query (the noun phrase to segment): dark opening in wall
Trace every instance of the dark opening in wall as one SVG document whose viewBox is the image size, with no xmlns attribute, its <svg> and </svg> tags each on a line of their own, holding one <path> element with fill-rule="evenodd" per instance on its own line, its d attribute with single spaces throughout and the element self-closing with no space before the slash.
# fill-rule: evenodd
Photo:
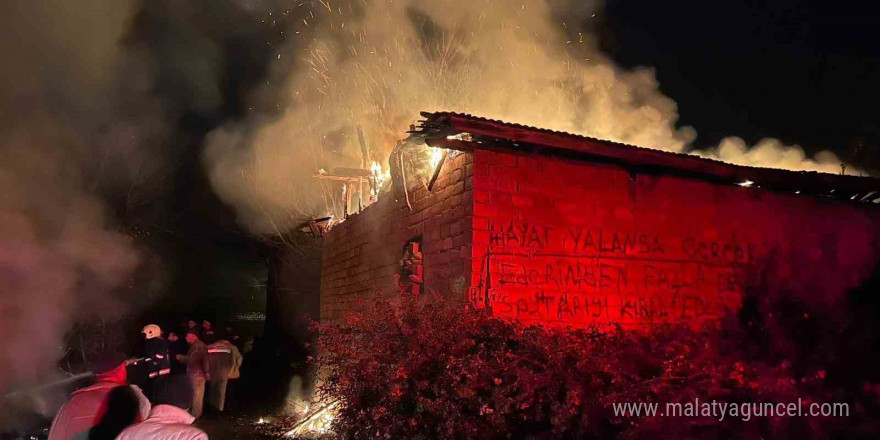
<svg viewBox="0 0 880 440">
<path fill-rule="evenodd" d="M 418 296 L 423 290 L 423 271 L 422 240 L 421 236 L 407 241 L 403 248 L 401 259 L 399 261 L 399 270 L 395 277 L 396 284 L 400 294 Z"/>
</svg>

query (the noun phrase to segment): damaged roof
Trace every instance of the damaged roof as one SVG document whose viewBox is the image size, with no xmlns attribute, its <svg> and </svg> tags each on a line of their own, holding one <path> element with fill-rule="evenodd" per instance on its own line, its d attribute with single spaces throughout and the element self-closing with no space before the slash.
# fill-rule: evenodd
<svg viewBox="0 0 880 440">
<path fill-rule="evenodd" d="M 675 153 L 630 145 L 563 132 L 544 129 L 452 112 L 421 112 L 423 119 L 410 133 L 423 139 L 429 146 L 460 150 L 482 149 L 522 154 L 543 154 L 579 160 L 617 164 L 635 172 L 668 174 L 702 179 L 718 183 L 730 184 L 844 199 L 865 203 L 880 203 L 880 179 L 809 171 L 794 171 L 737 165 L 683 153 Z"/>
</svg>

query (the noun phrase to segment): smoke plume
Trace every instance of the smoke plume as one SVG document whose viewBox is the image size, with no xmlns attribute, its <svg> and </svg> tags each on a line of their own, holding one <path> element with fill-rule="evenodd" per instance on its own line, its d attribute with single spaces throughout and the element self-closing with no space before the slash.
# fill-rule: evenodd
<svg viewBox="0 0 880 440">
<path fill-rule="evenodd" d="M 111 2 L 96 0 L 65 2 L 45 0 L 14 0 L 6 5 L 0 24 L 0 53 L 5 61 L 0 73 L 0 172 L 0 254 L 0 327 L 5 338 L 0 354 L 0 395 L 42 384 L 58 377 L 58 362 L 66 353 L 65 336 L 75 324 L 105 318 L 114 322 L 145 305 L 165 288 L 162 264 L 144 265 L 144 260 L 157 261 L 149 245 L 137 245 L 136 226 L 160 221 L 168 212 L 166 201 L 186 140 L 180 133 L 180 120 L 186 115 L 204 116 L 217 112 L 224 102 L 221 42 L 236 31 L 251 29 L 230 19 L 243 10 L 233 3 L 119 0 Z M 0 430 L 9 428 L 8 421 L 16 422 L 4 402 Z M 38 408 L 51 415 L 52 407 Z"/>
<path fill-rule="evenodd" d="M 275 119 L 256 117 L 216 130 L 209 139 L 205 162 L 218 195 L 238 209 L 240 221 L 257 233 L 276 232 L 290 226 L 291 219 L 333 213 L 334 194 L 311 180 L 315 171 L 336 166 L 361 166 L 356 127 L 361 126 L 369 143 L 372 159 L 384 162 L 389 151 L 421 111 L 450 110 L 676 152 L 687 151 L 697 132 L 691 127 L 679 127 L 676 102 L 661 93 L 652 69 L 623 70 L 599 50 L 590 29 L 602 5 L 596 1 L 543 0 L 329 1 L 300 2 L 268 19 L 286 24 L 281 32 L 289 36 L 285 45 L 276 48 L 277 68 L 270 87 L 291 101 L 286 113 Z M 732 137 L 716 149 L 702 154 L 749 165 L 839 172 L 839 161 L 828 152 L 809 161 L 798 147 L 788 147 L 770 138 L 752 149 Z"/>
<path fill-rule="evenodd" d="M 828 173 L 840 173 L 843 161 L 830 151 L 821 151 L 812 158 L 808 158 L 802 148 L 796 145 L 789 146 L 776 139 L 768 138 L 760 140 L 757 144 L 750 148 L 743 139 L 736 137 L 727 137 L 722 140 L 716 149 L 708 151 L 693 151 L 693 154 L 709 157 L 740 165 L 786 169 L 797 171 L 816 171 Z M 854 167 L 849 167 L 845 170 L 850 174 L 859 172 Z"/>
<path fill-rule="evenodd" d="M 101 117 L 111 110 L 109 79 L 114 73 L 115 44 L 127 18 L 127 2 L 118 2 L 99 8 L 98 2 L 49 5 L 43 2 L 11 2 L 0 27 L 0 51 L 7 62 L 0 75 L 0 144 L 3 160 L 0 164 L 0 261 L 0 328 L 5 339 L 0 355 L 0 393 L 31 387 L 57 379 L 57 361 L 65 354 L 64 335 L 78 319 L 87 316 L 110 316 L 123 310 L 114 291 L 123 285 L 139 260 L 127 236 L 114 231 L 104 202 L 97 196 L 87 163 L 103 150 L 95 142 L 107 142 L 121 134 L 115 126 L 101 130 Z M 5 430 L 24 421 L 9 406 L 23 401 L 4 398 L 0 405 L 3 411 L 0 427 Z M 104 183 L 123 177 L 116 168 L 109 169 Z M 26 396 L 25 404 L 43 404 L 42 396 Z M 33 409 L 49 414 L 55 408 L 45 405 Z M 113 154 L 106 156 L 109 166 L 117 165 Z M 86 29 L 84 38 L 70 38 L 82 29 Z"/>
</svg>

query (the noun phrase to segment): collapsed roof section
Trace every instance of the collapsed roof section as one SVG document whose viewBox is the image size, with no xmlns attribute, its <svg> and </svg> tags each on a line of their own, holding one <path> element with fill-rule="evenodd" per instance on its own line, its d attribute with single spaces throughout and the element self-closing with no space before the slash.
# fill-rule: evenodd
<svg viewBox="0 0 880 440">
<path fill-rule="evenodd" d="M 599 139 L 451 112 L 421 112 L 423 119 L 410 132 L 412 136 L 423 138 L 429 146 L 457 150 L 470 150 L 479 149 L 501 151 L 517 154 L 542 154 L 579 160 L 617 164 L 638 173 L 668 174 L 701 179 L 723 184 L 759 187 L 763 189 L 834 198 L 863 203 L 880 203 L 880 179 L 814 172 L 781 170 L 737 165 L 687 154 L 675 153 L 635 146 Z"/>
</svg>

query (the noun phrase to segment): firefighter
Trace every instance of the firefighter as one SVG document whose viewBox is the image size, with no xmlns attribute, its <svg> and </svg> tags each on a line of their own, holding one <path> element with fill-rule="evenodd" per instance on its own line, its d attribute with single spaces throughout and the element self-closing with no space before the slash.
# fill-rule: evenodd
<svg viewBox="0 0 880 440">
<path fill-rule="evenodd" d="M 167 341 L 161 335 L 161 330 L 159 326 L 154 324 L 149 324 L 143 328 L 142 332 L 145 336 L 146 341 L 145 346 L 145 355 L 144 359 L 148 373 L 151 399 L 154 404 L 161 403 L 166 393 L 168 376 L 171 372 L 169 349 Z"/>
<path fill-rule="evenodd" d="M 233 344 L 226 340 L 219 340 L 207 347 L 210 372 L 210 384 L 208 398 L 208 402 L 211 410 L 215 412 L 223 412 L 225 408 L 227 386 L 229 379 L 239 379 L 239 371 L 242 361 L 242 356 L 237 348 Z"/>
</svg>

